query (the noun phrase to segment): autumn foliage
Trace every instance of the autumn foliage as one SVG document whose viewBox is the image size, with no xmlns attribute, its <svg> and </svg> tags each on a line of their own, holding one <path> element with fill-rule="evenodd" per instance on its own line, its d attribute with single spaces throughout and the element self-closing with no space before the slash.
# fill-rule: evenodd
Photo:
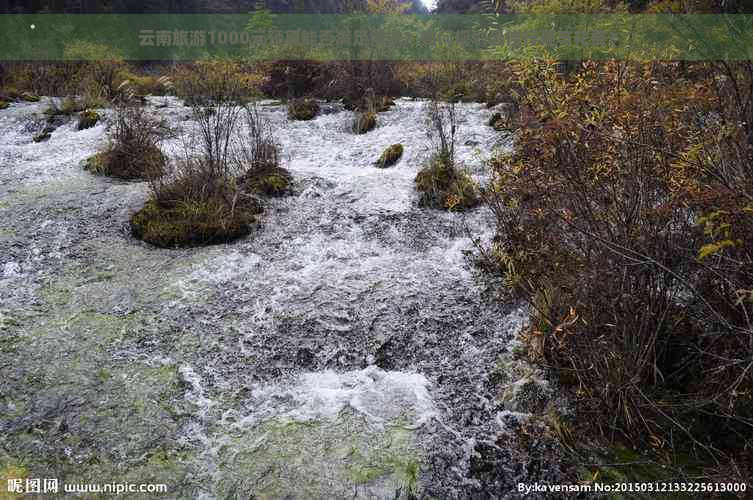
<svg viewBox="0 0 753 500">
<path fill-rule="evenodd" d="M 753 440 L 753 225 L 753 68 L 748 64 L 713 64 L 586 62 L 569 75 L 558 74 L 555 63 L 527 62 L 513 66 L 518 86 L 527 90 L 521 97 L 523 123 L 517 134 L 515 153 L 493 161 L 494 182 L 486 197 L 498 219 L 498 237 L 487 255 L 488 264 L 504 275 L 512 289 L 531 303 L 534 312 L 528 338 L 530 355 L 550 366 L 573 391 L 581 414 L 605 435 L 653 445 L 660 452 L 678 449 L 718 461 L 722 455 L 737 465 L 726 472 L 741 474 Z"/>
</svg>

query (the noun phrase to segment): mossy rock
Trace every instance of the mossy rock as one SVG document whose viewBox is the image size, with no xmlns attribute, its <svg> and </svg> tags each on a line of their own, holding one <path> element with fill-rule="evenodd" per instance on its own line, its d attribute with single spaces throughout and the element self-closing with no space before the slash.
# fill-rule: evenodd
<svg viewBox="0 0 753 500">
<path fill-rule="evenodd" d="M 367 112 L 365 113 L 357 113 L 353 125 L 353 129 L 354 133 L 359 134 L 364 134 L 372 130 L 376 127 L 377 122 L 377 118 L 376 113 L 372 112 Z"/>
<path fill-rule="evenodd" d="M 492 127 L 498 131 L 504 130 L 506 127 L 506 121 L 500 112 L 493 113 L 488 122 L 488 125 Z"/>
<path fill-rule="evenodd" d="M 419 172 L 415 179 L 417 189 L 421 194 L 420 205 L 452 211 L 458 211 L 472 208 L 478 205 L 480 201 L 475 184 L 467 173 L 456 169 L 451 162 L 441 158 L 434 158 L 430 164 Z"/>
<path fill-rule="evenodd" d="M 44 142 L 48 141 L 51 137 L 51 133 L 47 132 L 42 132 L 38 134 L 36 134 L 33 138 L 33 142 L 38 143 Z"/>
<path fill-rule="evenodd" d="M 293 99 L 288 104 L 288 118 L 292 120 L 297 120 L 306 121 L 315 118 L 319 112 L 320 108 L 318 103 L 316 100 L 308 98 L 302 98 L 300 99 Z"/>
<path fill-rule="evenodd" d="M 137 238 L 162 248 L 190 247 L 226 243 L 249 234 L 258 214 L 262 211 L 260 205 L 249 198 L 243 198 L 234 204 L 223 195 L 197 201 L 183 200 L 162 205 L 153 199 L 149 200 L 144 207 L 132 217 L 130 223 L 133 236 Z"/>
<path fill-rule="evenodd" d="M 250 170 L 240 178 L 238 184 L 246 191 L 251 193 L 269 196 L 283 196 L 291 192 L 291 175 L 287 170 L 280 167 L 272 166 L 256 168 Z"/>
<path fill-rule="evenodd" d="M 41 132 L 33 136 L 33 142 L 37 143 L 44 142 L 50 139 L 53 131 L 54 132 L 55 128 L 52 124 L 47 124 Z"/>
<path fill-rule="evenodd" d="M 99 114 L 93 110 L 85 110 L 79 114 L 79 118 L 77 128 L 79 131 L 87 129 L 92 127 L 96 125 L 100 118 Z"/>
<path fill-rule="evenodd" d="M 385 168 L 393 165 L 397 163 L 403 154 L 403 148 L 402 144 L 393 144 L 387 148 L 382 154 L 377 162 L 376 166 L 379 168 Z"/>
<path fill-rule="evenodd" d="M 21 99 L 28 102 L 39 102 L 41 98 L 37 95 L 32 93 L 26 92 L 25 92 L 20 95 Z"/>
<path fill-rule="evenodd" d="M 4 110 L 8 108 L 10 106 L 9 102 L 2 100 L 0 100 L 0 110 Z"/>
<path fill-rule="evenodd" d="M 87 159 L 84 164 L 85 169 L 95 175 L 102 175 L 125 180 L 146 180 L 161 177 L 164 173 L 167 163 L 167 158 L 157 146 L 140 151 L 136 154 L 130 154 L 120 145 L 114 143 L 110 148 Z"/>
</svg>

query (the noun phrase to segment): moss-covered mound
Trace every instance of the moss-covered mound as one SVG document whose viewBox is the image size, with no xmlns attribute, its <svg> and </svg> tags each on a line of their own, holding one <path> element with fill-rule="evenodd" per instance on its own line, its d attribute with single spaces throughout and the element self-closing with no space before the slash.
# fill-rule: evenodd
<svg viewBox="0 0 753 500">
<path fill-rule="evenodd" d="M 107 176 L 127 180 L 143 180 L 161 177 L 164 173 L 167 161 L 165 156 L 158 147 L 153 147 L 141 149 L 137 152 L 130 152 L 124 147 L 116 144 L 111 146 L 106 150 L 93 156 L 86 160 L 84 168 L 93 174 Z"/>
<path fill-rule="evenodd" d="M 394 144 L 385 149 L 376 164 L 377 168 L 385 168 L 393 165 L 399 161 L 402 156 L 403 152 L 403 148 L 402 144 Z"/>
<path fill-rule="evenodd" d="M 283 196 L 291 192 L 291 184 L 292 178 L 290 174 L 286 169 L 272 165 L 263 167 L 251 169 L 239 179 L 238 183 L 244 191 L 256 194 L 270 196 Z"/>
<path fill-rule="evenodd" d="M 354 120 L 353 127 L 353 132 L 357 134 L 364 134 L 371 130 L 375 129 L 377 122 L 377 118 L 376 113 L 372 112 L 367 112 L 365 113 L 357 113 Z"/>
<path fill-rule="evenodd" d="M 80 113 L 79 116 L 77 127 L 78 130 L 84 130 L 92 127 L 96 125 L 100 118 L 99 114 L 93 110 L 85 110 Z"/>
<path fill-rule="evenodd" d="M 316 117 L 320 109 L 318 102 L 316 100 L 308 98 L 301 98 L 299 99 L 294 99 L 288 102 L 288 117 L 292 120 L 310 120 Z"/>
<path fill-rule="evenodd" d="M 420 171 L 415 179 L 417 190 L 421 193 L 420 204 L 429 207 L 455 211 L 468 209 L 478 205 L 480 201 L 474 182 L 467 173 L 458 170 L 449 161 L 434 158 L 425 168 Z"/>
<path fill-rule="evenodd" d="M 3 110 L 8 108 L 10 104 L 9 103 L 9 102 L 2 100 L 0 100 L 0 110 Z"/>
<path fill-rule="evenodd" d="M 162 248 L 189 247 L 225 243 L 249 234 L 258 214 L 263 210 L 252 198 L 242 197 L 214 196 L 199 201 L 189 200 L 161 203 L 154 199 L 149 200 L 143 208 L 132 217 L 130 223 L 132 233 L 135 237 Z"/>
</svg>

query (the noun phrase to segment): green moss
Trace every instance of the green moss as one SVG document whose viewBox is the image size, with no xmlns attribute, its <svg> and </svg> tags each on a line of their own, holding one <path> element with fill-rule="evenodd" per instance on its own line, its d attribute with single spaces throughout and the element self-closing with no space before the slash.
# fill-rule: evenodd
<svg viewBox="0 0 753 500">
<path fill-rule="evenodd" d="M 310 120 L 316 117 L 320 109 L 318 102 L 316 100 L 308 98 L 302 98 L 300 99 L 293 99 L 288 104 L 288 117 L 292 120 Z"/>
<path fill-rule="evenodd" d="M 420 205 L 449 210 L 464 210 L 477 206 L 480 202 L 474 182 L 467 173 L 456 169 L 448 160 L 440 158 L 434 158 L 429 165 L 420 171 L 415 178 L 416 188 L 421 194 Z"/>
<path fill-rule="evenodd" d="M 96 125 L 100 118 L 99 114 L 93 110 L 85 110 L 80 113 L 78 122 L 77 127 L 78 130 L 84 130 L 92 127 Z"/>
<path fill-rule="evenodd" d="M 0 110 L 2 110 L 7 109 L 10 105 L 7 101 L 1 100 L 0 101 Z"/>
<path fill-rule="evenodd" d="M 23 92 L 20 97 L 25 101 L 30 102 L 38 102 L 40 101 L 40 97 L 35 94 L 27 92 Z"/>
<path fill-rule="evenodd" d="M 275 196 L 276 195 L 280 195 L 286 192 L 289 186 L 289 182 L 288 178 L 280 175 L 268 175 L 270 176 L 265 176 L 258 179 L 255 185 L 255 190 L 262 193 Z"/>
<path fill-rule="evenodd" d="M 367 112 L 363 113 L 357 113 L 355 117 L 353 125 L 353 129 L 354 133 L 359 134 L 364 134 L 372 130 L 376 127 L 377 122 L 377 118 L 376 113 L 372 112 Z"/>
<path fill-rule="evenodd" d="M 257 204 L 249 203 L 239 203 L 233 207 L 223 196 L 218 198 L 201 201 L 181 201 L 164 206 L 160 205 L 156 200 L 149 200 L 144 207 L 131 218 L 131 229 L 134 236 L 156 246 L 165 248 L 186 247 L 225 243 L 249 234 L 256 215 L 261 211 Z"/>
<path fill-rule="evenodd" d="M 403 154 L 403 148 L 402 144 L 393 144 L 387 148 L 382 154 L 377 162 L 376 166 L 379 168 L 385 168 L 393 165 L 399 161 Z"/>
<path fill-rule="evenodd" d="M 283 196 L 290 193 L 291 189 L 291 177 L 288 171 L 280 167 L 272 166 L 264 166 L 251 169 L 237 181 L 244 191 L 256 194 L 271 196 Z"/>
</svg>

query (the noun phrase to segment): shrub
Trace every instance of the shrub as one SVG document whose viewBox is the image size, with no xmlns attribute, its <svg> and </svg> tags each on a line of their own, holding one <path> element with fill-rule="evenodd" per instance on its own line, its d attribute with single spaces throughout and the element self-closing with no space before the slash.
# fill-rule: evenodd
<svg viewBox="0 0 753 500">
<path fill-rule="evenodd" d="M 427 166 L 419 172 L 415 180 L 417 190 L 421 193 L 420 205 L 449 210 L 462 210 L 471 208 L 479 204 L 479 199 L 474 182 L 466 172 L 459 171 L 455 164 L 455 140 L 457 129 L 457 119 L 455 102 L 443 103 L 433 99 L 427 106 L 427 127 L 432 144 L 435 151 Z"/>
<path fill-rule="evenodd" d="M 305 60 L 302 56 L 301 60 L 282 60 L 273 62 L 269 70 L 267 79 L 261 90 L 270 97 L 288 99 L 295 99 L 310 95 L 319 88 L 325 74 L 325 65 L 319 61 Z"/>
<path fill-rule="evenodd" d="M 238 81 L 229 73 L 212 81 L 212 86 L 205 89 L 212 98 L 213 106 L 209 108 L 195 103 L 192 111 L 198 127 L 196 132 L 184 138 L 184 156 L 177 164 L 177 168 L 172 176 L 152 180 L 152 197 L 143 209 L 132 217 L 131 226 L 133 235 L 160 247 L 192 246 L 227 242 L 250 233 L 257 216 L 262 210 L 261 205 L 240 187 L 245 169 L 249 172 L 267 172 L 271 175 L 278 157 L 276 145 L 268 140 L 268 129 L 254 109 L 245 107 L 251 142 L 239 141 L 240 118 L 244 108 L 237 105 L 240 91 Z M 271 181 L 272 187 L 280 187 Z M 276 146 L 273 152 L 269 145 Z"/>
<path fill-rule="evenodd" d="M 182 98 L 188 106 L 200 105 L 205 106 L 211 104 L 216 100 L 226 101 L 229 96 L 235 104 L 243 104 L 260 94 L 259 87 L 262 78 L 257 74 L 248 72 L 246 66 L 240 62 L 224 60 L 212 60 L 180 65 L 171 76 L 170 81 L 178 96 Z M 223 95 L 222 92 L 231 92 L 231 96 Z M 228 84 L 232 84 L 232 90 L 228 89 Z"/>
<path fill-rule="evenodd" d="M 576 75 L 558 76 L 553 63 L 523 63 L 516 70 L 527 92 L 523 102 L 528 120 L 520 130 L 514 155 L 493 162 L 495 181 L 486 195 L 498 221 L 498 239 L 487 255 L 512 288 L 533 305 L 532 328 L 526 333 L 530 355 L 551 367 L 565 385 L 573 388 L 581 419 L 611 437 L 618 436 L 643 446 L 671 447 L 680 454 L 701 452 L 718 461 L 720 451 L 743 457 L 751 443 L 749 427 L 753 413 L 752 347 L 753 223 L 750 216 L 753 173 L 749 167 L 753 140 L 753 108 L 746 106 L 753 72 L 744 65 L 678 67 L 674 64 L 651 65 L 585 62 Z"/>
<path fill-rule="evenodd" d="M 77 126 L 77 130 L 84 130 L 92 127 L 96 125 L 100 118 L 99 114 L 93 110 L 85 110 L 79 114 L 79 117 Z"/>
<path fill-rule="evenodd" d="M 118 106 L 114 114 L 114 120 L 109 143 L 105 150 L 87 161 L 85 168 L 95 174 L 102 175 L 128 180 L 153 180 L 159 178 L 164 174 L 167 161 L 160 148 L 160 144 L 166 137 L 170 135 L 170 131 L 164 123 L 148 116 L 142 107 L 125 103 Z"/>
<path fill-rule="evenodd" d="M 402 156 L 403 152 L 403 148 L 402 144 L 394 144 L 385 149 L 376 164 L 378 168 L 385 168 L 393 165 L 399 161 Z"/>
<path fill-rule="evenodd" d="M 288 118 L 292 120 L 310 120 L 316 117 L 320 109 L 317 101 L 311 98 L 302 98 L 298 99 L 293 99 L 288 102 L 287 110 L 288 112 Z"/>
<path fill-rule="evenodd" d="M 287 170 L 279 166 L 280 160 L 279 146 L 274 138 L 270 123 L 259 112 L 257 106 L 246 106 L 245 118 L 246 124 L 244 137 L 239 138 L 234 148 L 234 160 L 237 165 L 237 170 L 242 173 L 238 181 L 239 186 L 245 191 L 270 196 L 281 196 L 286 194 L 290 191 L 291 177 Z"/>
</svg>

